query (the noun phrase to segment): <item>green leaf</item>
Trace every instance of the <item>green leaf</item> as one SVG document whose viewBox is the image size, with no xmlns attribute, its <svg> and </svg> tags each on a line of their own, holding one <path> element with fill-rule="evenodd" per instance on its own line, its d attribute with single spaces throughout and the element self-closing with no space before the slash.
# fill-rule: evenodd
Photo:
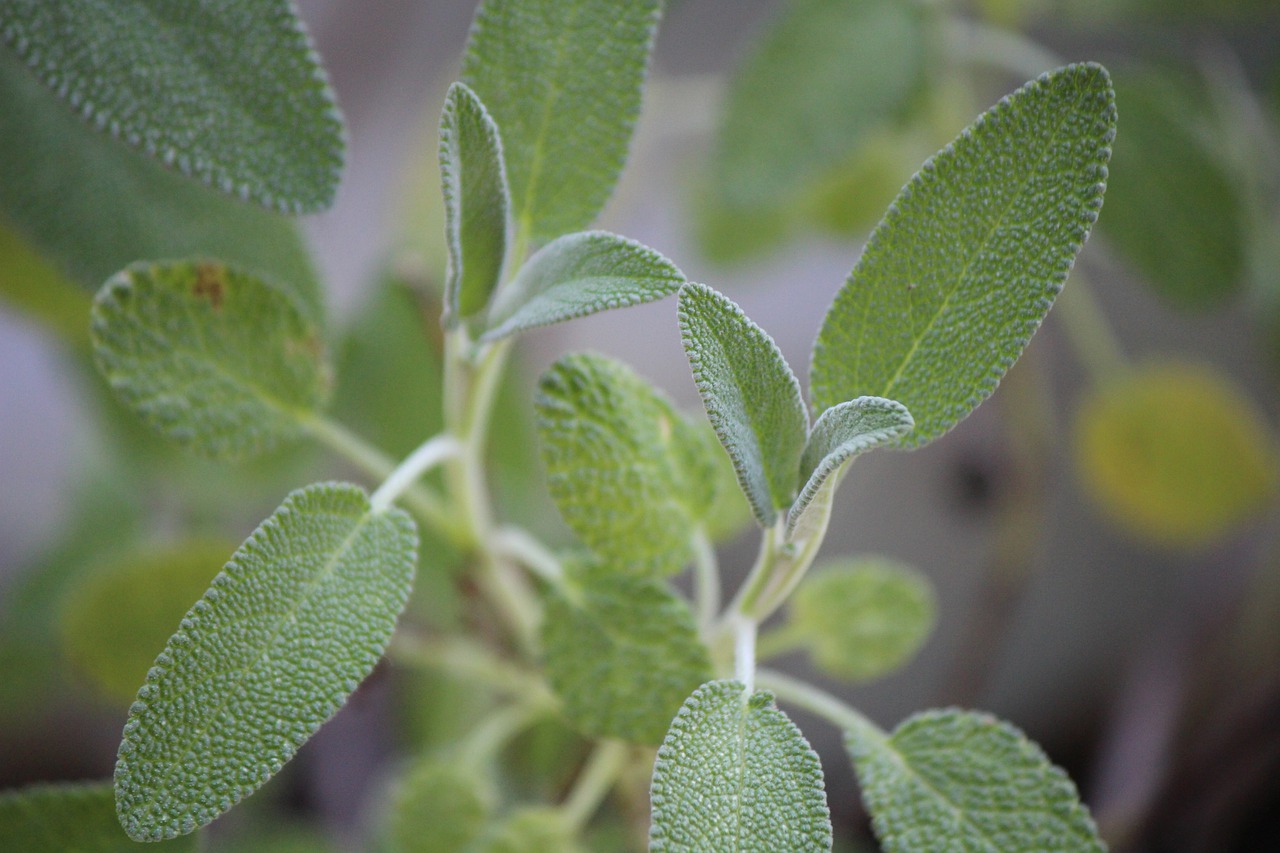
<svg viewBox="0 0 1280 853">
<path fill-rule="evenodd" d="M 68 658 L 106 696 L 125 705 L 132 701 L 152 662 L 194 600 L 201 595 L 235 549 L 235 544 L 211 539 L 193 539 L 161 547 L 152 547 L 132 554 L 85 577 L 72 589 L 63 604 L 59 624 L 63 648 Z"/>
<path fill-rule="evenodd" d="M 847 732 L 847 742 L 876 834 L 887 853 L 917 853 L 924 850 L 980 850 L 995 853 L 1028 853 L 1032 851 L 1105 851 L 1070 779 L 1014 727 L 986 715 L 955 710 L 921 712 L 902 723 L 890 737 L 868 730 Z"/>
<path fill-rule="evenodd" d="M 118 814 L 128 834 L 138 840 L 156 840 L 184 834 L 211 821 L 266 782 L 339 707 L 380 659 L 409 592 L 416 561 L 417 534 L 412 521 L 398 508 L 375 513 L 362 489 L 344 484 L 317 484 L 294 492 L 245 542 L 189 612 L 152 667 L 125 724 L 115 770 Z"/>
<path fill-rule="evenodd" d="M 732 82 L 713 164 L 718 192 L 730 206 L 769 207 L 800 189 L 811 178 L 835 166 L 878 127 L 897 116 L 919 85 L 925 65 L 924 9 L 898 0 L 802 0 L 792 3 Z"/>
<path fill-rule="evenodd" d="M 494 808 L 494 794 L 482 778 L 470 768 L 434 756 L 417 762 L 396 789 L 392 801 L 387 853 L 473 853 L 476 843 L 483 834 Z"/>
<path fill-rule="evenodd" d="M 583 853 L 584 849 L 577 841 L 575 831 L 559 809 L 530 807 L 516 810 L 480 845 L 477 853 Z"/>
<path fill-rule="evenodd" d="M 109 782 L 72 784 L 40 785 L 0 793 L 0 850 L 28 853 L 136 853 L 138 846 L 124 834 L 116 817 L 112 788 Z M 164 843 L 157 849 L 163 851 L 193 851 L 197 849 L 194 837 Z"/>
<path fill-rule="evenodd" d="M 693 504 L 708 493 L 709 466 L 692 466 L 690 447 L 705 447 L 695 427 L 684 420 L 665 397 L 621 363 L 597 355 L 573 354 L 561 358 L 542 375 L 535 404 L 541 448 L 551 495 L 567 524 L 601 560 L 616 569 L 647 575 L 672 573 L 685 566 L 697 520 L 709 510 Z"/>
<path fill-rule="evenodd" d="M 1083 487 L 1109 518 L 1143 540 L 1165 547 L 1198 549 L 1224 539 L 1274 503 L 1280 483 L 1276 436 L 1253 402 L 1226 377 L 1203 365 L 1164 362 L 1143 366 L 1101 387 L 1076 410 L 1075 455 Z"/>
<path fill-rule="evenodd" d="M 1002 100 L 923 167 L 890 208 L 827 314 L 814 348 L 811 376 L 813 407 L 821 410 L 865 394 L 900 400 L 910 411 L 917 425 L 903 443 L 917 447 L 940 437 L 989 395 L 1047 313 L 1099 211 L 1107 175 L 1106 165 L 1115 131 L 1115 103 L 1108 75 L 1100 66 L 1080 63 L 1049 73 Z"/>
<path fill-rule="evenodd" d="M 0 295 L 6 303 L 37 319 L 48 329 L 58 334 L 71 347 L 88 347 L 87 330 L 91 299 L 89 294 L 71 282 L 38 253 L 0 217 Z"/>
<path fill-rule="evenodd" d="M 462 79 L 480 96 L 501 129 L 516 227 L 538 241 L 588 227 L 611 194 L 624 162 L 640 104 L 650 51 L 655 37 L 661 5 L 659 0 L 487 0 L 478 8 L 462 70 Z"/>
<path fill-rule="evenodd" d="M 462 83 L 454 83 L 449 89 L 441 122 L 439 155 L 449 261 L 445 290 L 445 322 L 450 325 L 484 311 L 501 279 L 506 252 L 510 203 L 498 128 L 474 92 Z"/>
<path fill-rule="evenodd" d="M 820 761 L 796 726 L 774 704 L 771 694 L 762 691 L 748 697 L 743 685 L 735 681 L 712 681 L 698 688 L 683 705 L 658 753 L 651 788 L 652 813 L 649 849 L 655 853 L 803 853 L 832 850 L 832 832 Z"/>
<path fill-rule="evenodd" d="M 712 675 L 709 655 L 700 638 L 688 604 L 660 580 L 622 575 L 604 565 L 575 566 L 562 587 L 548 593 L 541 635 L 548 681 L 563 702 L 563 713 L 584 734 L 655 745 L 660 744 L 676 712 L 689 694 Z"/>
<path fill-rule="evenodd" d="M 808 576 L 797 590 L 790 606 L 788 627 L 783 630 L 807 645 L 816 664 L 827 673 L 849 680 L 868 681 L 903 666 L 921 647 L 934 626 L 936 605 L 933 591 L 927 579 L 909 567 L 885 558 L 864 558 L 830 564 Z"/>
<path fill-rule="evenodd" d="M 680 289 L 679 316 L 683 345 L 711 423 L 734 464 L 740 484 L 760 524 L 767 527 L 776 519 L 778 509 L 788 507 L 795 496 L 808 429 L 808 415 L 798 382 L 774 341 L 730 300 L 705 285 L 691 283 Z"/>
<path fill-rule="evenodd" d="M 119 0 L 106 10 L 95 0 L 65 0 L 56 4 L 35 0 L 0 0 L 0 32 L 40 79 L 97 128 L 222 191 L 285 212 L 315 212 L 331 204 L 342 168 L 343 126 L 322 69 L 300 21 L 287 0 L 229 0 L 207 8 L 156 0 Z"/>
<path fill-rule="evenodd" d="M 97 133 L 40 84 L 9 50 L 0 48 L 0 99 L 6 119 L 0 123 L 0 216 L 69 279 L 92 291 L 128 264 L 142 258 L 218 257 L 270 278 L 292 291 L 317 323 L 324 321 L 320 288 L 308 253 L 292 220 L 236 201 L 189 180 L 118 141 Z"/>
<path fill-rule="evenodd" d="M 854 400 L 839 404 L 823 412 L 814 425 L 800 461 L 800 478 L 805 484 L 788 514 L 788 532 L 793 531 L 812 502 L 828 479 L 837 474 L 848 461 L 859 454 L 902 438 L 914 427 L 914 421 L 906 408 L 897 402 L 876 397 L 861 397 Z"/>
<path fill-rule="evenodd" d="M 304 421 L 321 407 L 328 396 L 328 371 L 323 354 L 320 330 L 307 319 L 288 295 L 252 275 L 210 260 L 133 265 L 106 282 L 94 303 L 92 334 L 97 366 L 126 405 L 167 436 L 210 456 L 233 458 L 260 453 L 299 435 Z"/>
<path fill-rule="evenodd" d="M 492 341 L 529 328 L 561 322 L 609 309 L 627 307 L 657 300 L 677 291 L 686 279 L 672 262 L 657 252 L 634 241 L 607 232 L 591 231 L 566 235 L 545 246 L 525 263 L 512 281 L 499 292 L 491 313 L 489 331 L 482 336 L 483 340 Z"/>
<path fill-rule="evenodd" d="M 1117 78 L 1117 97 L 1123 108 L 1123 134 L 1117 142 L 1109 188 L 1104 234 L 1164 298 L 1183 307 L 1210 307 L 1239 291 L 1244 278 L 1246 224 L 1243 198 L 1221 158 L 1210 147 L 1219 138 L 1207 129 L 1213 113 L 1195 102 L 1187 86 L 1150 73 Z"/>
</svg>

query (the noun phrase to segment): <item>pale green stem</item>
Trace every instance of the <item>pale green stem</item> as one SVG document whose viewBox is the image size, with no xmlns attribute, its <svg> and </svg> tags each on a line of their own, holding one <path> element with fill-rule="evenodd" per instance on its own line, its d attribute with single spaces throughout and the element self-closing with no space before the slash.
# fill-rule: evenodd
<svg viewBox="0 0 1280 853">
<path fill-rule="evenodd" d="M 825 538 L 826 522 L 824 521 L 820 530 L 816 531 L 800 544 L 797 553 L 786 555 L 786 559 L 780 560 L 781 570 L 774 572 L 770 582 L 751 613 L 761 623 L 782 606 L 804 577 L 814 560 Z"/>
<path fill-rule="evenodd" d="M 523 565 L 548 582 L 554 584 L 563 583 L 564 573 L 563 566 L 559 558 L 540 541 L 526 530 L 513 526 L 505 526 L 495 531 L 491 538 L 493 551 L 498 556 L 513 560 Z"/>
<path fill-rule="evenodd" d="M 382 512 L 417 482 L 424 473 L 460 452 L 461 446 L 456 439 L 448 435 L 437 435 L 427 440 L 405 459 L 384 481 L 371 497 L 370 502 L 375 512 Z"/>
<path fill-rule="evenodd" d="M 1014 31 L 997 28 L 981 22 L 950 16 L 946 21 L 944 37 L 947 52 L 953 61 L 968 64 L 989 66 L 1025 79 L 1033 78 L 1065 64 L 1064 60 L 1043 46 Z"/>
<path fill-rule="evenodd" d="M 813 685 L 772 670 L 761 668 L 756 673 L 759 686 L 774 693 L 778 699 L 804 709 L 822 717 L 844 731 L 856 731 L 877 740 L 887 740 L 888 734 L 863 714 L 836 697 Z"/>
<path fill-rule="evenodd" d="M 1129 364 L 1117 337 L 1092 292 L 1089 281 L 1077 270 L 1072 275 L 1070 281 L 1059 299 L 1058 315 L 1078 357 L 1088 372 L 1095 385 L 1105 385 L 1128 373 Z"/>
<path fill-rule="evenodd" d="M 457 637 L 429 639 L 401 631 L 394 636 L 388 652 L 390 659 L 396 664 L 433 670 L 510 695 L 536 698 L 552 702 L 552 695 L 539 675 L 499 656 L 473 641 Z"/>
<path fill-rule="evenodd" d="M 458 761 L 465 766 L 476 769 L 484 769 L 514 737 L 531 725 L 550 710 L 550 706 L 542 700 L 526 700 L 497 709 L 486 717 L 465 736 L 458 749 Z"/>
<path fill-rule="evenodd" d="M 782 537 L 780 533 L 781 518 L 778 523 L 765 530 L 754 566 L 739 590 L 727 611 L 726 615 L 752 612 L 757 602 L 769 583 L 779 556 L 778 543 Z"/>
<path fill-rule="evenodd" d="M 614 740 L 604 740 L 596 746 L 576 780 L 574 786 L 560 809 L 562 814 L 572 830 L 578 832 L 586 825 L 627 765 L 630 748 L 625 742 Z"/>
<path fill-rule="evenodd" d="M 735 678 L 744 685 L 748 694 L 755 693 L 756 660 L 756 647 L 757 624 L 755 620 L 744 614 L 738 614 L 733 618 L 734 642 L 734 656 Z"/>
<path fill-rule="evenodd" d="M 694 584 L 700 634 L 705 641 L 709 641 L 714 631 L 715 623 L 721 604 L 721 587 L 718 563 L 715 550 L 704 530 L 699 529 L 693 538 L 694 564 Z"/>
</svg>

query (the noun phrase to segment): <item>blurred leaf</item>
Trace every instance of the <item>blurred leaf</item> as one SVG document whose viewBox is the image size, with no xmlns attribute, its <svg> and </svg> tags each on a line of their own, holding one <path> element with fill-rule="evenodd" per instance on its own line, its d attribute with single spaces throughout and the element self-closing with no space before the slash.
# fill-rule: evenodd
<svg viewBox="0 0 1280 853">
<path fill-rule="evenodd" d="M 155 428 L 174 440 L 212 457 L 237 458 L 262 452 L 301 434 L 303 422 L 327 401 L 329 380 L 320 330 L 303 316 L 291 297 L 252 275 L 213 261 L 187 261 L 162 264 L 135 264 L 108 281 L 94 302 L 92 334 L 98 367 L 122 401 Z"/>
<path fill-rule="evenodd" d="M 825 230 L 841 236 L 860 236 L 876 225 L 901 188 L 932 148 L 916 153 L 921 146 L 917 133 L 881 128 L 865 135 L 864 140 L 841 161 L 807 182 L 799 200 L 799 207 L 806 220 Z"/>
<path fill-rule="evenodd" d="M 1224 538 L 1274 500 L 1278 487 L 1276 437 L 1250 400 L 1224 376 L 1202 365 L 1162 363 L 1146 366 L 1105 385 L 1077 409 L 1075 450 L 1081 482 L 1099 507 L 1130 532 L 1153 543 L 1174 547 L 1201 547 Z"/>
<path fill-rule="evenodd" d="M 477 853 L 586 853 L 576 839 L 576 833 L 560 810 L 549 808 L 530 808 L 520 809 L 511 814 L 478 848 Z"/>
<path fill-rule="evenodd" d="M 362 490 L 345 484 L 317 484 L 294 492 L 244 543 L 189 612 L 149 672 L 126 722 L 114 774 L 120 820 L 133 839 L 157 840 L 187 833 L 213 820 L 267 781 L 340 706 L 379 660 L 410 591 L 417 539 L 414 523 L 400 509 L 375 510 Z"/>
<path fill-rule="evenodd" d="M 283 0 L 225 0 L 215 6 L 175 5 L 164 0 L 116 0 L 107 14 L 95 0 L 0 0 L 0 33 L 36 74 L 92 125 L 229 194 L 285 212 L 314 212 L 330 205 L 341 173 L 344 129 L 324 73 L 292 4 Z"/>
<path fill-rule="evenodd" d="M 712 675 L 710 661 L 687 603 L 660 580 L 624 576 L 604 565 L 576 566 L 565 580 L 565 588 L 551 591 L 547 598 L 541 636 L 548 681 L 564 703 L 563 714 L 586 735 L 658 745 L 685 698 Z"/>
<path fill-rule="evenodd" d="M 396 788 L 392 800 L 387 853 L 474 853 L 476 843 L 489 823 L 494 806 L 494 794 L 484 780 L 474 770 L 432 755 L 416 762 Z"/>
<path fill-rule="evenodd" d="M 626 158 L 659 17 L 660 0 L 484 0 L 477 12 L 462 69 L 462 80 L 475 91 L 493 116 L 501 133 L 516 225 L 534 240 L 548 239 L 589 226 L 609 197 Z"/>
<path fill-rule="evenodd" d="M 116 816 L 113 792 L 109 782 L 72 784 L 40 785 L 0 793 L 0 850 L 24 853 L 136 853 L 139 846 L 124 833 Z M 157 849 L 161 851 L 196 851 L 197 846 L 193 837 L 162 843 Z"/>
<path fill-rule="evenodd" d="M 211 539 L 193 539 L 138 551 L 92 573 L 76 584 L 64 601 L 59 625 L 64 652 L 75 666 L 107 697 L 126 706 L 133 700 L 154 659 L 194 601 L 198 599 L 235 549 L 235 543 Z"/>
<path fill-rule="evenodd" d="M 314 322 L 323 322 L 323 300 L 310 257 L 292 220 L 230 199 L 176 174 L 145 155 L 94 131 L 34 78 L 8 49 L 0 47 L 0 107 L 6 119 L 0 123 L 0 215 L 44 257 L 72 280 L 92 291 L 129 263 L 147 258 L 217 257 L 270 278 L 296 296 Z"/>
<path fill-rule="evenodd" d="M 774 705 L 771 694 L 760 691 L 749 697 L 741 683 L 734 681 L 712 681 L 698 688 L 679 711 L 657 756 L 651 789 L 652 815 L 649 850 L 653 853 L 696 850 L 700 853 L 829 853 L 833 841 L 820 761 L 796 726 Z"/>
<path fill-rule="evenodd" d="M 0 298 L 35 319 L 62 339 L 63 343 L 78 349 L 88 347 L 88 320 L 91 303 L 90 295 L 69 281 L 56 269 L 31 248 L 21 236 L 7 226 L 0 215 Z"/>
<path fill-rule="evenodd" d="M 1027 853 L 1049 851 L 1100 853 L 1106 849 L 1068 776 L 1050 763 L 1042 751 L 1012 726 L 983 714 L 947 710 L 922 712 L 906 720 L 889 736 L 868 730 L 848 731 L 846 741 L 876 834 L 887 853 L 918 853 L 925 850 L 980 850 L 995 853 Z"/>
<path fill-rule="evenodd" d="M 736 472 L 731 459 L 724 453 L 714 429 L 704 417 L 693 422 L 688 446 L 690 471 L 705 466 L 705 471 L 696 485 L 704 494 L 694 499 L 695 505 L 703 504 L 706 508 L 701 521 L 706 534 L 714 542 L 728 541 L 753 525 L 754 516 L 745 495 L 738 484 Z M 695 439 L 699 441 L 700 448 L 693 443 Z"/>
<path fill-rule="evenodd" d="M 1218 304 L 1241 288 L 1245 262 L 1245 229 L 1243 201 L 1223 163 L 1209 147 L 1211 113 L 1198 105 L 1188 87 L 1154 73 L 1121 76 L 1117 81 L 1117 99 L 1123 108 L 1123 131 L 1117 143 L 1108 186 L 1104 234 L 1163 297 L 1186 308 L 1205 308 Z"/>
<path fill-rule="evenodd" d="M 865 394 L 897 399 L 909 409 L 917 425 L 901 442 L 907 446 L 922 446 L 944 434 L 993 391 L 1004 371 L 1012 364 L 1049 308 L 1097 216 L 1105 186 L 1107 160 L 1115 130 L 1115 106 L 1109 78 L 1101 67 L 1084 63 L 1060 69 L 1024 86 L 978 118 L 956 141 L 933 157 L 906 187 L 880 225 L 829 310 L 814 347 L 810 392 L 817 411 Z"/>
</svg>

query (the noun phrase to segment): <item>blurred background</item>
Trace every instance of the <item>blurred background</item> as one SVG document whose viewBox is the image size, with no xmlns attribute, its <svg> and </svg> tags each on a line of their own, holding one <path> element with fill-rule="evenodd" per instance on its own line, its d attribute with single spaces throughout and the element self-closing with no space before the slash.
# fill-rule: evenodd
<svg viewBox="0 0 1280 853">
<path fill-rule="evenodd" d="M 1065 61 L 1098 60 L 1115 76 L 1120 123 L 1104 211 L 1061 299 L 998 393 L 946 438 L 918 452 L 871 454 L 852 468 L 823 555 L 882 554 L 915 566 L 933 582 L 939 603 L 937 630 L 910 666 L 871 684 L 848 685 L 812 669 L 803 655 L 783 659 L 890 727 L 917 709 L 950 705 L 988 709 L 1019 726 L 1075 779 L 1112 849 L 1125 851 L 1280 850 L 1280 517 L 1276 501 L 1280 360 L 1280 7 L 1272 0 L 680 0 L 668 4 L 629 166 L 600 225 L 659 249 L 694 279 L 727 293 L 773 336 L 801 377 L 822 317 L 882 212 L 919 164 L 1006 92 Z M 109 777 L 128 698 L 163 640 L 144 633 L 152 609 L 172 626 L 236 545 L 290 488 L 323 474 L 354 476 L 307 446 L 240 470 L 193 459 L 152 439 L 112 403 L 86 357 L 84 310 L 101 276 L 69 274 L 2 186 L 32 156 L 57 166 L 69 136 L 34 153 L 19 109 L 0 110 L 0 148 L 17 151 L 0 170 L 0 789 L 39 780 Z M 441 99 L 456 74 L 474 3 L 402 0 L 304 0 L 300 3 L 350 128 L 347 170 L 334 208 L 300 223 L 328 297 L 339 372 L 334 411 L 391 452 L 410 450 L 439 419 L 434 301 L 444 256 L 434 138 Z M 296 849 L 349 849 L 368 833 L 383 781 L 397 759 L 448 733 L 467 701 L 438 684 L 414 684 L 380 670 L 237 822 L 277 825 L 280 812 L 312 827 Z M 563 351 L 590 348 L 623 358 L 691 410 L 698 404 L 669 300 L 532 333 L 522 345 L 496 434 L 500 498 L 508 514 L 552 536 L 563 536 L 541 487 L 527 419 L 533 379 Z M 822 755 L 841 843 L 872 850 L 837 731 L 798 712 L 795 718 Z M 447 552 L 426 550 L 416 610 L 425 621 L 451 619 Z M 3 45 L 4 96 L 49 112 L 11 55 Z M 93 596 L 111 595 L 137 628 L 95 625 Z M 755 552 L 751 536 L 725 543 L 721 564 L 740 575 Z M 163 575 L 173 601 L 148 595 Z M 529 754 L 554 764 L 550 745 Z"/>
</svg>

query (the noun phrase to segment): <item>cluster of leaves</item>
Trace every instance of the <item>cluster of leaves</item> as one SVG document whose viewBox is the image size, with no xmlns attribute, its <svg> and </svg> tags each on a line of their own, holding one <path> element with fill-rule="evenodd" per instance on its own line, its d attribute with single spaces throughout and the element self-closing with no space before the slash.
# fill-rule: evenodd
<svg viewBox="0 0 1280 853">
<path fill-rule="evenodd" d="M 325 443 L 382 482 L 372 495 L 356 484 L 321 482 L 295 490 L 231 555 L 155 656 L 127 716 L 114 773 L 114 810 L 130 839 L 156 841 L 192 834 L 264 784 L 344 702 L 387 651 L 416 575 L 439 571 L 439 551 L 460 550 L 498 628 L 481 639 L 445 632 L 403 652 L 447 671 L 465 671 L 506 695 L 459 743 L 412 766 L 395 796 L 385 842 L 393 850 L 520 851 L 579 849 L 583 827 L 628 763 L 652 761 L 651 851 L 830 851 L 833 837 L 819 759 L 774 698 L 817 712 L 842 728 L 881 842 L 895 852 L 971 843 L 998 850 L 1102 848 L 1072 783 L 1012 726 L 980 714 L 948 709 L 915 715 L 889 734 L 818 688 L 757 668 L 757 657 L 805 646 L 818 666 L 846 679 L 872 679 L 903 664 L 926 638 L 933 598 L 921 575 L 884 558 L 837 563 L 811 575 L 837 488 L 855 457 L 879 446 L 919 447 L 942 436 L 991 393 L 1048 311 L 1100 211 L 1115 127 L 1114 92 L 1101 66 L 1074 64 L 1045 74 L 1003 99 L 930 160 L 899 194 L 831 306 L 813 349 L 810 404 L 771 336 L 716 290 L 690 281 L 662 254 L 618 235 L 590 230 L 624 163 L 660 14 L 659 0 L 486 0 L 478 9 L 459 82 L 450 89 L 439 129 L 448 262 L 443 291 L 444 426 L 396 464 L 327 416 L 333 381 L 326 322 L 310 274 L 266 258 L 186 250 L 179 236 L 120 260 L 100 250 L 67 252 L 65 275 L 107 278 L 93 302 L 90 344 L 97 367 L 126 408 L 173 442 L 216 460 L 252 458 L 307 436 Z M 286 2 L 243 0 L 208 20 L 171 15 L 159 0 L 136 0 L 131 18 L 176 34 L 171 40 L 44 4 L 3 1 L 0 32 L 37 75 L 101 128 L 221 190 L 290 212 L 313 209 L 331 196 L 342 134 L 319 67 Z M 494 516 L 485 441 L 506 354 L 522 330 L 670 296 L 710 426 L 686 415 L 627 366 L 595 354 L 564 355 L 542 375 L 534 410 L 552 500 L 581 545 L 561 554 Z M 508 739 L 551 712 L 598 745 L 560 806 L 501 803 L 493 760 Z M 102 816 L 111 798 L 104 785 L 11 793 L 0 800 L 0 838 L 16 850 L 129 844 Z M 722 607 L 712 540 L 736 527 L 733 509 L 744 502 L 761 531 L 760 559 L 735 597 Z M 85 589 L 68 623 L 94 625 L 94 609 L 113 610 L 122 588 Z M 62 258 L 64 235 L 39 219 L 21 233 L 39 254 Z M 153 67 L 157 91 L 114 86 L 112 68 Z M 4 80 L 18 102 L 37 91 L 9 57 Z M 901 31 L 897 6 L 871 4 L 875 31 Z M 45 190 L 35 181 L 15 183 L 6 211 Z M 693 563 L 693 604 L 669 581 Z M 756 633 L 795 594 L 782 626 Z M 151 582 L 142 570 L 118 576 L 124 586 Z M 257 126 L 286 131 L 241 144 Z M 207 112 L 228 124 L 203 133 Z M 443 484 L 420 479 L 442 465 Z"/>
</svg>

